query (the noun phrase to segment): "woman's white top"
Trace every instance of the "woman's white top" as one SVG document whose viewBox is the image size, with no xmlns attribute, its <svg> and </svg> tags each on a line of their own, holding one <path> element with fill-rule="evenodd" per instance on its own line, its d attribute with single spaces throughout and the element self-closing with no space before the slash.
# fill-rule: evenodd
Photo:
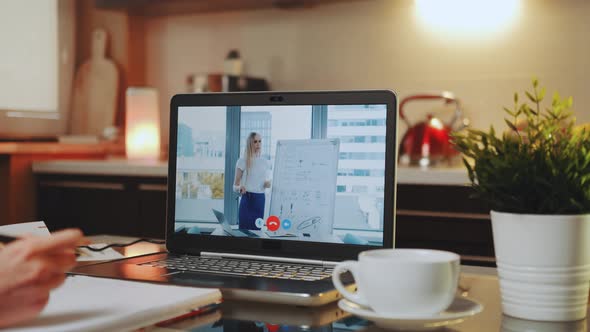
<svg viewBox="0 0 590 332">
<path fill-rule="evenodd" d="M 236 168 L 243 171 L 242 177 L 240 183 L 240 185 L 245 187 L 247 192 L 256 193 L 264 193 L 265 189 L 264 186 L 264 182 L 270 179 L 270 165 L 269 161 L 263 158 L 259 157 L 253 158 L 250 170 L 246 170 L 246 158 L 239 158 L 237 162 Z"/>
</svg>

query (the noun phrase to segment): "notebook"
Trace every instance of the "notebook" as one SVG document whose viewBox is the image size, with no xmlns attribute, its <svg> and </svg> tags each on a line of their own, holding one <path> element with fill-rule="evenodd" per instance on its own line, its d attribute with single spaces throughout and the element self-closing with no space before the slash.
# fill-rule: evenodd
<svg viewBox="0 0 590 332">
<path fill-rule="evenodd" d="M 353 259 L 363 250 L 393 247 L 394 229 L 397 105 L 395 94 L 390 91 L 343 91 L 339 92 L 270 92 L 191 94 L 176 95 L 171 99 L 167 205 L 166 240 L 167 252 L 77 268 L 74 273 L 105 277 L 219 288 L 224 298 L 315 306 L 334 301 L 340 297 L 331 282 L 331 269 L 339 261 Z M 342 275 L 346 285 L 354 287 L 348 275 Z"/>
<path fill-rule="evenodd" d="M 222 294 L 217 289 L 174 286 L 81 276 L 69 276 L 64 284 L 52 292 L 47 306 L 35 320 L 22 324 L 1 331 L 21 332 L 38 331 L 50 332 L 89 331 L 129 331 L 150 325 L 207 305 L 219 302 Z"/>
</svg>

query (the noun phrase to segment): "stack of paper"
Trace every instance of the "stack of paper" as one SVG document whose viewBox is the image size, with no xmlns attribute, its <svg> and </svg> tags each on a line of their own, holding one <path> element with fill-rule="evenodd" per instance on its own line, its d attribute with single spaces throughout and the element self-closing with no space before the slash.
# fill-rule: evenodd
<svg viewBox="0 0 590 332">
<path fill-rule="evenodd" d="M 35 221 L 33 222 L 20 223 L 14 224 L 4 225 L 0 226 L 0 230 L 1 234 L 6 235 L 17 237 L 24 234 L 28 234 L 40 236 L 46 236 L 51 235 L 46 225 L 43 221 Z"/>
<path fill-rule="evenodd" d="M 46 225 L 43 221 L 36 221 L 34 222 L 12 224 L 0 226 L 0 234 L 18 237 L 27 234 L 42 236 L 49 236 L 50 233 Z M 88 261 L 111 260 L 126 257 L 112 248 L 107 248 L 101 251 L 93 251 L 86 248 L 79 248 L 77 251 L 78 254 L 77 261 Z M 95 248 L 102 248 L 108 244 L 102 243 L 95 243 L 88 246 Z M 131 238 L 128 242 L 135 240 L 137 238 Z"/>
<path fill-rule="evenodd" d="M 81 276 L 69 276 L 62 286 L 51 293 L 50 300 L 47 306 L 38 318 L 28 323 L 15 326 L 5 331 L 42 331 L 46 332 L 89 331 L 128 331 L 152 324 L 181 314 L 197 308 L 221 301 L 221 292 L 217 289 L 211 289 L 165 285 Z"/>
</svg>

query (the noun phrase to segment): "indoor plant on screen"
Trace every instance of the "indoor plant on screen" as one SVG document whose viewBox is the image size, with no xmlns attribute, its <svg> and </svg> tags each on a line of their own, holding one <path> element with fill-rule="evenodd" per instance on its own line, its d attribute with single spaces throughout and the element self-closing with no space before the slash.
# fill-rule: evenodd
<svg viewBox="0 0 590 332">
<path fill-rule="evenodd" d="M 464 133 L 453 134 L 453 140 L 457 149 L 463 153 L 470 180 L 477 196 L 490 203 L 494 244 L 499 277 L 503 311 L 508 315 L 531 320 L 568 321 L 585 318 L 587 309 L 590 275 L 590 128 L 575 127 L 575 120 L 571 112 L 572 98 L 562 99 L 556 92 L 551 103 L 544 103 L 545 89 L 539 87 L 535 78 L 532 91 L 525 91 L 525 101 L 521 104 L 518 93 L 514 95 L 514 108 L 505 108 L 507 130 L 498 136 L 492 126 L 488 132 L 472 129 Z"/>
</svg>

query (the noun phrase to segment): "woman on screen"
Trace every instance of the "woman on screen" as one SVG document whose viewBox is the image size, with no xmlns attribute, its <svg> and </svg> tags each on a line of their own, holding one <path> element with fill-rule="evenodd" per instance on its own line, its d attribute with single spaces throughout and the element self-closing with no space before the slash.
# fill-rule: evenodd
<svg viewBox="0 0 590 332">
<path fill-rule="evenodd" d="M 255 225 L 255 219 L 264 217 L 265 197 L 265 189 L 270 187 L 269 172 L 270 166 L 268 161 L 261 157 L 261 136 L 255 132 L 251 132 L 248 136 L 243 157 L 237 161 L 234 184 L 233 188 L 236 193 L 240 194 L 241 198 L 239 206 L 239 229 L 246 229 L 256 230 L 260 229 Z"/>
</svg>

